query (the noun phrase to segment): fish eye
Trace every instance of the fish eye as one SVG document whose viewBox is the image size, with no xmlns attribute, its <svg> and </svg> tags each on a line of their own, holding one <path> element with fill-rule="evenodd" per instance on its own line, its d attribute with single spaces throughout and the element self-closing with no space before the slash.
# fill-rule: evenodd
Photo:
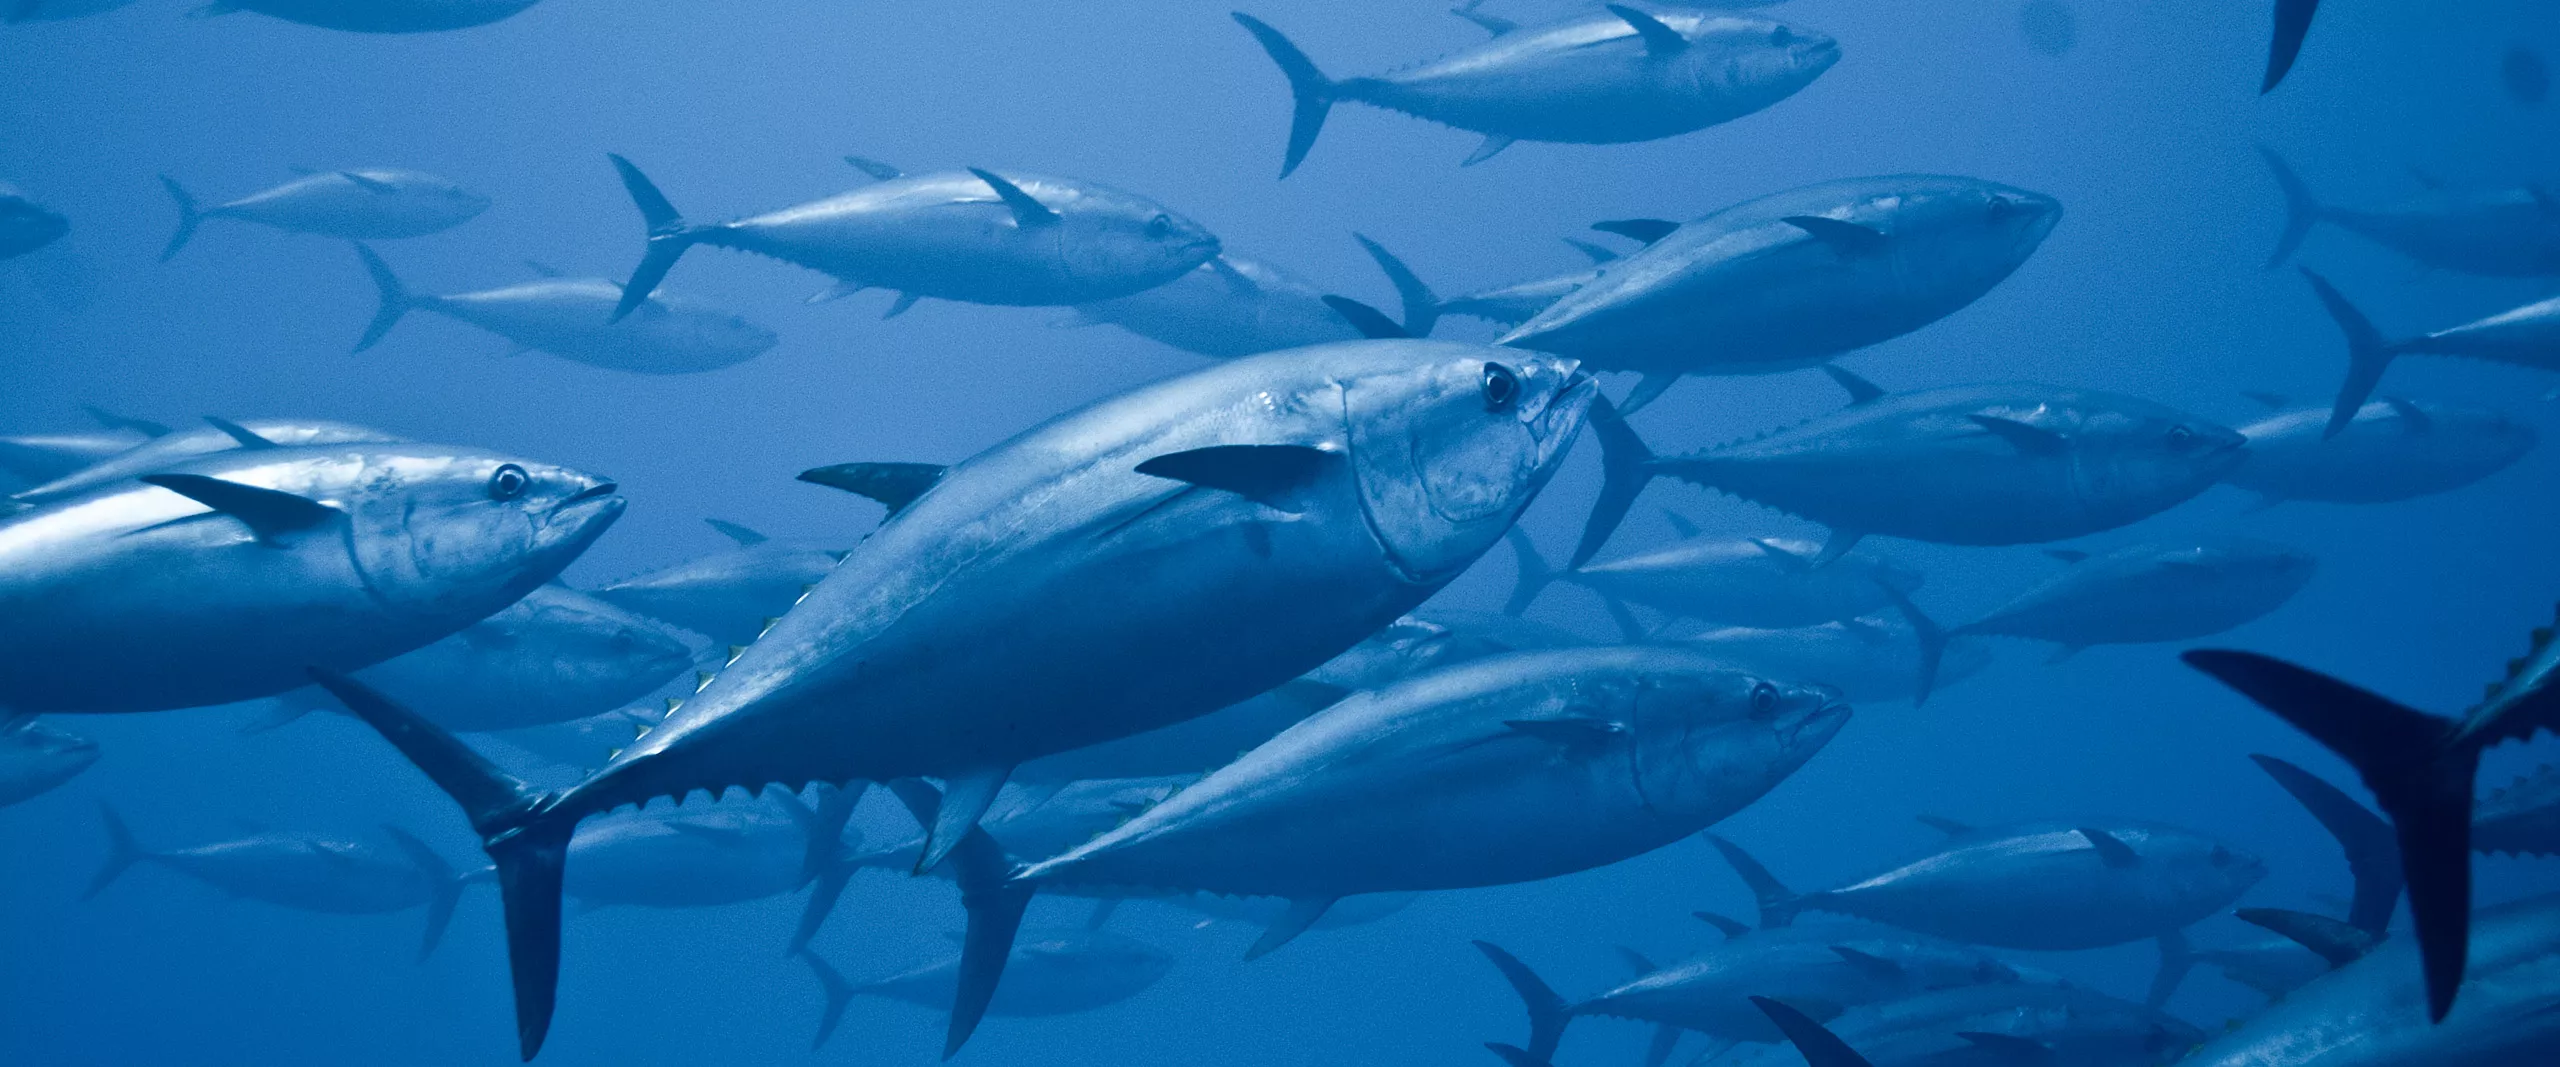
<svg viewBox="0 0 2560 1067">
<path fill-rule="evenodd" d="M 1517 403 L 1521 390 L 1521 383 L 1516 372 L 1500 363 L 1488 361 L 1484 366 L 1482 386 L 1482 393 L 1488 412 L 1501 413 L 1510 410 Z"/>
<path fill-rule="evenodd" d="M 1779 699 L 1778 693 L 1774 685 L 1764 681 L 1755 685 L 1750 696 L 1751 712 L 1756 717 L 1768 717 L 1776 712 Z"/>
<path fill-rule="evenodd" d="M 1145 228 L 1147 236 L 1153 239 L 1162 239 L 1170 235 L 1174 225 L 1168 214 L 1158 213 L 1148 221 Z"/>
<path fill-rule="evenodd" d="M 492 500 L 501 502 L 510 501 L 520 497 L 529 489 L 531 482 L 530 476 L 525 469 L 515 464 L 502 464 L 493 474 L 488 482 L 487 491 Z"/>
<path fill-rule="evenodd" d="M 1998 222 L 2020 212 L 2020 204 L 2008 197 L 1995 194 L 1989 198 L 1987 214 L 1991 221 Z"/>
<path fill-rule="evenodd" d="M 2192 443 L 2196 437 L 2195 432 L 2186 425 L 2180 424 L 2171 426 L 2167 433 L 2167 440 L 2174 446 L 2182 448 Z"/>
<path fill-rule="evenodd" d="M 1786 47 L 1793 43 L 1794 36 L 1790 28 L 1785 26 L 1779 26 L 1772 30 L 1769 38 L 1771 45 L 1779 47 Z"/>
</svg>

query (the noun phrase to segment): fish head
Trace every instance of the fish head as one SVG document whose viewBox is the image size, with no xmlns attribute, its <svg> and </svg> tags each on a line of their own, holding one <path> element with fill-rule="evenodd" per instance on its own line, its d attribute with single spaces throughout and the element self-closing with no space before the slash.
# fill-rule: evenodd
<svg viewBox="0 0 2560 1067">
<path fill-rule="evenodd" d="M 1691 31 L 1692 46 L 1682 52 L 1681 61 L 1697 64 L 1706 73 L 1733 87 L 1774 100 L 1791 95 L 1813 82 L 1841 59 L 1841 47 L 1835 39 L 1822 33 L 1763 18 L 1718 13 L 1700 17 L 1698 29 Z"/>
<path fill-rule="evenodd" d="M 1833 739 L 1852 713 L 1837 691 L 1827 686 L 1785 683 L 1751 672 L 1733 670 L 1718 661 L 1693 653 L 1672 653 L 1663 658 L 1693 661 L 1673 669 L 1644 672 L 1636 691 L 1633 733 L 1637 749 L 1637 777 L 1650 804 L 1661 809 L 1690 810 L 1711 807 L 1732 796 L 1739 785 L 1758 784 L 1747 794 L 1754 797 L 1800 767 Z"/>
<path fill-rule="evenodd" d="M 478 605 L 509 605 L 553 578 L 619 518 L 627 506 L 613 482 L 572 469 L 475 450 L 414 446 L 368 452 L 347 497 L 354 554 L 373 594 L 415 610 L 468 612 Z"/>
<path fill-rule="evenodd" d="M 1367 344 L 1408 346 L 1415 359 L 1370 361 L 1341 380 L 1350 447 L 1368 526 L 1391 562 L 1408 580 L 1429 585 L 1446 580 L 1496 543 L 1558 468 L 1597 390 L 1576 361 L 1470 345 L 1382 341 Z"/>
<path fill-rule="evenodd" d="M 2084 475 L 2098 496 L 2113 500 L 2156 502 L 2182 500 L 2221 480 L 2245 460 L 2247 438 L 2239 432 L 2180 411 L 2127 398 L 2116 398 L 2085 409 L 2076 434 Z"/>
<path fill-rule="evenodd" d="M 1919 178 L 1891 200 L 1881 227 L 1897 237 L 1924 236 L 1924 240 L 1904 242 L 1906 247 L 1926 250 L 1927 262 L 1917 265 L 1972 286 L 1985 287 L 2007 277 L 2032 256 L 2062 217 L 2062 204 L 2051 196 L 1975 178 Z"/>
<path fill-rule="evenodd" d="M 1139 282 L 1139 290 L 1170 282 L 1207 263 L 1221 252 L 1220 240 L 1201 225 L 1147 198 L 1086 185 L 1076 202 L 1060 211 L 1061 251 L 1070 272 L 1082 280 Z"/>
</svg>

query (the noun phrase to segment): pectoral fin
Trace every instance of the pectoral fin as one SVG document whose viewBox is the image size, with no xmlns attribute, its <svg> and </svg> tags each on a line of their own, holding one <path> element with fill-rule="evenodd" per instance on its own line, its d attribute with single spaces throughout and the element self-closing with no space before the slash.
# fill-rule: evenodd
<svg viewBox="0 0 2560 1067">
<path fill-rule="evenodd" d="M 1591 716 L 1569 716 L 1551 719 L 1505 720 L 1503 725 L 1518 734 L 1561 746 L 1578 747 L 1605 742 L 1626 734 L 1629 728 L 1623 723 Z"/>
<path fill-rule="evenodd" d="M 1026 228 L 1060 223 L 1061 216 L 1012 182 L 991 172 L 978 168 L 969 168 L 970 172 L 990 187 L 1012 211 L 1018 225 Z"/>
<path fill-rule="evenodd" d="M 395 185 L 352 171 L 338 171 L 338 175 L 365 190 L 380 195 L 396 194 L 398 190 Z"/>
<path fill-rule="evenodd" d="M 280 445 L 238 424 L 216 416 L 206 415 L 204 421 L 233 439 L 242 450 L 274 449 Z"/>
<path fill-rule="evenodd" d="M 2142 861 L 2136 852 L 2117 838 L 2101 829 L 2083 827 L 2075 830 L 2095 848 L 2105 866 L 2112 868 L 2130 868 L 2139 866 Z"/>
<path fill-rule="evenodd" d="M 1822 216 L 1808 215 L 1784 216 L 1783 221 L 1822 241 L 1844 257 L 1877 253 L 1888 246 L 1890 240 L 1885 233 L 1872 227 Z"/>
<path fill-rule="evenodd" d="M 2068 439 L 2057 432 L 2014 419 L 1998 416 L 1975 414 L 1968 418 L 1987 432 L 2008 442 L 2022 455 L 2034 457 L 2047 457 L 2061 454 L 2068 449 Z"/>
<path fill-rule="evenodd" d="M 1596 231 L 1618 235 L 1650 245 L 1666 237 L 1676 230 L 1680 224 L 1670 220 L 1643 218 L 1617 220 L 1606 220 L 1592 224 L 1590 228 Z"/>
<path fill-rule="evenodd" d="M 1232 492 L 1268 506 L 1295 512 L 1294 497 L 1314 484 L 1333 465 L 1342 461 L 1339 453 L 1304 445 L 1219 445 L 1156 456 L 1137 465 L 1136 472 Z"/>
<path fill-rule="evenodd" d="M 333 506 L 290 493 L 193 474 L 165 473 L 139 476 L 138 480 L 167 489 L 243 521 L 260 541 L 273 543 L 285 537 L 307 532 L 345 518 L 345 513 Z"/>
<path fill-rule="evenodd" d="M 1262 935 L 1248 950 L 1244 958 L 1249 961 L 1259 958 L 1283 946 L 1308 929 L 1331 907 L 1337 898 L 1293 899 L 1281 914 L 1271 922 Z"/>
<path fill-rule="evenodd" d="M 1462 161 L 1461 166 L 1472 166 L 1492 158 L 1516 142 L 1516 138 L 1497 134 L 1488 134 L 1476 150 Z"/>
<path fill-rule="evenodd" d="M 937 866 L 977 824 L 992 804 L 1012 769 L 1009 765 L 963 772 L 948 778 L 942 802 L 928 831 L 928 837 L 914 872 L 921 874 Z"/>
</svg>

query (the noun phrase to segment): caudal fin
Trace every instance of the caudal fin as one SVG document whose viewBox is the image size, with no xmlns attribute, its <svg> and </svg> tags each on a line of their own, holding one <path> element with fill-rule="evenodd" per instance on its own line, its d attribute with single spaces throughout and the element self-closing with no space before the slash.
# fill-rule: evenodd
<svg viewBox="0 0 2560 1067">
<path fill-rule="evenodd" d="M 1920 608 L 1904 590 L 1888 581 L 1879 580 L 1878 585 L 1883 594 L 1904 618 L 1912 630 L 1918 654 L 1918 668 L 1913 699 L 1915 707 L 1924 705 L 1936 687 L 1951 635 Z"/>
<path fill-rule="evenodd" d="M 360 353 L 376 345 L 411 307 L 411 299 L 405 288 L 385 261 L 364 243 L 354 242 L 354 248 L 378 289 L 380 302 L 377 310 L 353 351 Z"/>
<path fill-rule="evenodd" d="M 172 178 L 164 174 L 158 178 L 176 203 L 179 214 L 177 227 L 158 258 L 162 262 L 168 262 L 189 242 L 203 218 L 197 202 L 185 188 Z"/>
<path fill-rule="evenodd" d="M 798 949 L 795 953 L 807 964 L 820 984 L 825 1001 L 822 1017 L 811 1046 L 812 1053 L 823 1047 L 838 1027 L 856 991 L 855 987 L 830 965 L 813 953 Z"/>
<path fill-rule="evenodd" d="M 2160 961 L 2145 1002 L 2148 1007 L 2159 1009 L 2164 1007 L 2200 960 L 2184 931 L 2172 931 L 2157 938 Z"/>
<path fill-rule="evenodd" d="M 1605 397 L 1594 396 L 1587 422 L 1601 444 L 1604 482 L 1584 532 L 1569 563 L 1569 569 L 1582 567 L 1604 546 L 1653 475 L 1654 454 Z"/>
<path fill-rule="evenodd" d="M 2466 971 L 2471 900 L 2470 834 L 2478 747 L 2460 739 L 2455 724 L 2322 674 L 2274 658 L 2238 651 L 2194 650 L 2181 659 L 2281 717 L 2354 766 L 2394 826 L 2419 943 L 2432 1019 L 2441 1020 L 2452 1006 Z"/>
<path fill-rule="evenodd" d="M 802 953 L 830 915 L 853 875 L 865 865 L 843 839 L 845 829 L 869 782 L 856 782 L 843 789 L 828 789 L 814 814 L 806 813 L 794 799 L 786 805 L 800 819 L 807 836 L 803 871 L 811 886 L 811 893 L 787 949 L 789 955 Z"/>
<path fill-rule="evenodd" d="M 2280 266 L 2290 259 L 2324 215 L 2324 210 L 2310 188 L 2278 153 L 2262 146 L 2258 150 L 2285 197 L 2287 217 L 2274 251 L 2266 265 L 2269 270 Z"/>
<path fill-rule="evenodd" d="M 460 806 L 495 864 L 505 917 L 522 1059 L 531 1060 L 541 1047 L 555 1007 L 560 952 L 562 888 L 567 850 L 578 817 L 546 806 L 551 799 L 508 774 L 448 732 L 346 675 L 314 668 L 311 676 L 400 752 Z"/>
<path fill-rule="evenodd" d="M 1755 895 L 1762 930 L 1788 927 L 1804 908 L 1804 897 L 1785 886 L 1762 864 L 1738 846 L 1714 833 L 1702 834 L 1719 852 Z"/>
<path fill-rule="evenodd" d="M 1033 890 L 1009 881 L 1010 865 L 998 844 L 982 828 L 971 825 L 950 854 L 967 919 L 953 1005 L 943 1057 L 947 1061 L 966 1043 L 985 1014 L 1002 975 Z M 890 789 L 924 827 L 937 823 L 943 797 L 928 784 L 914 778 L 889 782 Z"/>
<path fill-rule="evenodd" d="M 1549 986 L 1519 959 L 1498 946 L 1482 940 L 1471 942 L 1499 970 L 1521 998 L 1529 1018 L 1531 1034 L 1524 1054 L 1532 1060 L 1543 1063 L 1551 1061 L 1572 1018 L 1570 1006 Z"/>
<path fill-rule="evenodd" d="M 607 322 L 619 322 L 649 299 L 684 252 L 700 239 L 699 231 L 689 225 L 647 177 L 625 157 L 607 154 L 647 225 L 647 244 L 643 259 L 624 286 L 622 297 Z"/>
<path fill-rule="evenodd" d="M 117 812 L 102 800 L 99 805 L 101 818 L 107 837 L 109 853 L 81 895 L 84 900 L 94 897 L 118 879 L 135 864 L 148 857 Z"/>
<path fill-rule="evenodd" d="M 382 830 L 408 858 L 430 887 L 431 895 L 427 904 L 423 935 L 417 959 L 420 964 L 432 956 L 449 924 L 462 891 L 473 879 L 456 871 L 442 856 L 416 837 L 398 827 L 386 825 Z"/>
<path fill-rule="evenodd" d="M 2404 886 L 2398 845 L 2389 825 L 2339 789 L 2295 765 L 2270 756 L 2253 754 L 2250 758 L 2310 812 L 2339 843 L 2344 852 L 2354 889 L 2347 923 L 2378 937 L 2385 933 Z"/>
<path fill-rule="evenodd" d="M 1235 12 L 1231 16 L 1252 34 L 1288 78 L 1294 99 L 1293 116 L 1288 147 L 1280 177 L 1285 179 L 1298 167 L 1316 140 L 1335 97 L 1336 85 L 1318 70 L 1311 60 L 1276 29 L 1246 14 Z"/>
<path fill-rule="evenodd" d="M 1539 594 L 1556 579 L 1556 573 L 1536 549 L 1534 542 L 1526 532 L 1514 525 L 1504 536 L 1514 551 L 1516 562 L 1515 588 L 1503 608 L 1503 614 L 1515 617 L 1522 615 Z"/>
<path fill-rule="evenodd" d="M 2277 0 L 2268 61 L 2261 87 L 2262 95 L 2273 90 L 2282 82 L 2295 64 L 2316 12 L 2319 0 Z"/>
<path fill-rule="evenodd" d="M 1379 266 L 1398 293 L 1404 316 L 1403 328 L 1409 337 L 1428 337 L 1442 312 L 1441 302 L 1434 292 L 1398 258 L 1382 246 L 1364 235 L 1354 233 L 1355 239 Z"/>
<path fill-rule="evenodd" d="M 2301 272 L 2343 334 L 2348 346 L 2348 369 L 2324 432 L 2324 438 L 2335 436 L 2346 428 L 2377 388 L 2396 351 L 2380 331 L 2332 285 L 2318 273 L 2302 267 Z"/>
<path fill-rule="evenodd" d="M 1810 1067 L 1873 1067 L 1872 1063 L 1824 1026 L 1801 1011 L 1771 998 L 1754 996 L 1749 999 L 1758 1007 L 1800 1052 Z"/>
</svg>

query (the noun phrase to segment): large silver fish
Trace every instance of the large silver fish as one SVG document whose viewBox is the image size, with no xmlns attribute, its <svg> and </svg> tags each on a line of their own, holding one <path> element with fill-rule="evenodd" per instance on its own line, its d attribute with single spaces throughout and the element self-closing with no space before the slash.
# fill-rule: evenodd
<svg viewBox="0 0 2560 1067">
<path fill-rule="evenodd" d="M 216 0 L 199 10 L 208 15 L 247 11 L 321 28 L 363 33 L 392 34 L 435 32 L 475 27 L 506 19 L 530 7 L 539 0 Z"/>
<path fill-rule="evenodd" d="M 1587 144 L 1615 144 L 1654 140 L 1700 130 L 1765 109 L 1803 89 L 1839 60 L 1838 44 L 1826 36 L 1754 16 L 1610 4 L 1605 11 L 1526 29 L 1481 14 L 1473 18 L 1497 32 L 1494 40 L 1432 62 L 1373 77 L 1330 79 L 1279 31 L 1248 15 L 1234 14 L 1287 75 L 1295 103 L 1283 179 L 1302 162 L 1335 102 L 1358 101 L 1486 136 L 1467 164 L 1481 162 L 1518 140 Z"/>
<path fill-rule="evenodd" d="M 1950 629 L 1950 636 L 1980 635 L 2013 637 L 2055 643 L 2063 656 L 2093 645 L 2184 641 L 2220 633 L 2270 613 L 2302 590 L 2318 567 L 2316 558 L 2298 549 L 2250 538 L 2217 537 L 2133 545 L 2097 556 L 2074 551 L 2055 551 L 2069 566 L 1972 622 Z"/>
<path fill-rule="evenodd" d="M 1895 606 L 1897 594 L 1906 596 L 1920 588 L 1924 577 L 1916 570 L 1872 553 L 1851 552 L 1817 568 L 1821 545 L 1789 538 L 1718 539 L 1693 536 L 1666 547 L 1610 561 L 1589 563 L 1559 571 L 1546 564 L 1525 532 L 1516 529 L 1509 535 L 1518 561 L 1518 578 L 1505 612 L 1523 612 L 1545 588 L 1556 582 L 1584 586 L 1611 604 L 1632 602 L 1673 616 L 1765 629 L 1786 629 L 1854 619 Z"/>
<path fill-rule="evenodd" d="M 0 808 L 19 803 L 58 787 L 92 766 L 100 756 L 100 748 L 94 741 L 40 724 L 34 717 L 22 715 L 0 720 Z"/>
<path fill-rule="evenodd" d="M 284 184 L 208 208 L 201 208 L 195 198 L 175 180 L 164 175 L 160 179 L 179 209 L 180 222 L 160 257 L 166 262 L 186 245 L 204 220 L 235 219 L 293 232 L 355 240 L 417 237 L 450 229 L 478 216 L 490 206 L 490 200 L 439 176 L 413 171 L 378 168 L 311 173 Z"/>
<path fill-rule="evenodd" d="M 2329 222 L 2425 265 L 2468 274 L 2503 277 L 2533 277 L 2560 274 L 2560 190 L 2545 186 L 2466 191 L 2431 189 L 2424 198 L 2393 208 L 2373 210 L 2345 209 L 2322 204 L 2309 187 L 2273 150 L 2259 149 L 2284 194 L 2289 215 L 2269 267 L 2285 263 L 2317 225 Z"/>
<path fill-rule="evenodd" d="M 2454 490 L 2507 468 L 2536 446 L 2539 434 L 2533 425 L 2494 410 L 2442 402 L 2387 397 L 2363 404 L 2334 437 L 2325 432 L 2333 412 L 2328 408 L 2285 408 L 2237 429 L 2248 440 L 2246 461 L 2224 478 L 2227 485 L 2257 493 L 2270 504 L 2291 500 L 2359 504 L 2391 502 Z"/>
<path fill-rule="evenodd" d="M 651 571 L 592 590 L 597 599 L 709 636 L 724 644 L 748 645 L 842 560 L 846 551 L 814 542 L 770 539 L 752 529 L 718 520 L 707 521 L 738 543 L 736 548 Z"/>
<path fill-rule="evenodd" d="M 39 505 L 52 503 L 193 461 L 198 457 L 245 448 L 314 446 L 370 443 L 399 444 L 405 439 L 365 426 L 316 420 L 249 420 L 239 423 L 207 419 L 213 425 L 165 432 L 93 463 L 11 496 L 16 503 Z"/>
<path fill-rule="evenodd" d="M 2541 301 L 2471 322 L 2400 340 L 2390 340 L 2321 276 L 2304 268 L 2303 274 L 2346 338 L 2350 364 L 2324 434 L 2330 437 L 2342 432 L 2378 386 L 2392 359 L 2403 354 L 2428 354 L 2467 357 L 2543 371 L 2560 371 L 2560 296 Z"/>
<path fill-rule="evenodd" d="M 35 202 L 18 189 L 5 183 L 0 183 L 0 261 L 31 253 L 48 245 L 67 234 L 69 227 L 68 220 L 62 215 Z"/>
<path fill-rule="evenodd" d="M 494 289 L 443 295 L 415 293 L 406 288 L 378 255 L 359 242 L 356 249 L 380 292 L 381 305 L 355 348 L 359 353 L 375 345 L 407 311 L 422 310 L 444 315 L 502 336 L 523 350 L 541 351 L 602 368 L 649 374 L 681 374 L 714 370 L 742 363 L 774 347 L 778 335 L 734 313 L 664 292 L 651 295 L 633 314 L 609 325 L 605 320 L 625 296 L 623 286 L 605 279 L 552 277 Z"/>
<path fill-rule="evenodd" d="M 1503 336 L 1497 343 L 1581 358 L 1594 369 L 1638 372 L 1645 379 L 1620 407 L 1629 412 L 1639 409 L 1685 374 L 1760 374 L 1801 368 L 1917 330 L 1968 306 L 2009 276 L 2033 254 L 2062 215 L 2059 202 L 2040 194 L 1979 179 L 1905 174 L 1824 182 L 1752 200 L 1682 224 L 1642 250 L 1602 266 L 1597 278 L 1578 287 Z"/>
<path fill-rule="evenodd" d="M 450 446 L 358 444 L 292 448 L 251 448 L 205 457 L 0 520 L 0 643 L 14 651 L 0 663 L 0 706 L 17 711 L 129 712 L 205 706 L 282 693 L 307 684 L 312 665 L 353 671 L 430 644 L 494 613 L 556 576 L 623 513 L 613 484 L 573 470 Z"/>
<path fill-rule="evenodd" d="M 1574 366 L 1478 346 L 1409 340 L 1358 342 L 1247 357 L 1158 383 L 1058 417 L 954 467 L 859 546 L 786 615 L 664 723 L 575 787 L 539 792 L 507 775 L 428 722 L 339 675 L 323 679 L 462 805 L 502 870 L 524 1053 L 538 1050 L 552 1008 L 558 957 L 558 885 L 567 842 L 580 818 L 658 797 L 777 783 L 939 776 L 953 783 L 922 865 L 929 866 L 986 810 L 1013 764 L 1203 714 L 1279 684 L 1348 648 L 1436 592 L 1498 540 L 1558 467 L 1594 391 Z"/>
<path fill-rule="evenodd" d="M 686 221 L 637 168 L 617 154 L 611 158 L 648 227 L 648 249 L 614 313 L 616 319 L 634 312 L 687 248 L 699 244 L 757 253 L 835 276 L 841 283 L 821 300 L 871 287 L 901 291 L 893 316 L 924 297 L 994 305 L 1030 306 L 1074 305 L 1121 297 L 1173 281 L 1219 254 L 1218 238 L 1152 200 L 1089 182 L 978 169 L 899 175 L 836 196 L 732 221 L 699 224 Z"/>
<path fill-rule="evenodd" d="M 1125 296 L 1076 306 L 1077 324 L 1110 324 L 1185 351 L 1216 358 L 1228 358 L 1290 348 L 1358 339 L 1363 336 L 1322 300 L 1325 291 L 1271 264 L 1231 253 L 1222 253 L 1172 281 Z M 1407 322 L 1408 331 L 1420 336 L 1429 330 Z"/>
<path fill-rule="evenodd" d="M 1031 931 L 1013 946 L 1005 983 L 986 1010 L 994 1016 L 1042 1017 L 1081 1013 L 1120 1003 L 1150 988 L 1172 968 L 1176 957 L 1140 940 L 1100 930 Z M 879 997 L 947 1011 L 955 999 L 962 962 L 956 955 L 911 969 L 859 982 L 849 981 L 818 956 L 804 951 L 801 955 L 818 977 L 827 1004 L 811 1048 L 822 1048 L 836 1030 L 854 997 Z"/>
</svg>

